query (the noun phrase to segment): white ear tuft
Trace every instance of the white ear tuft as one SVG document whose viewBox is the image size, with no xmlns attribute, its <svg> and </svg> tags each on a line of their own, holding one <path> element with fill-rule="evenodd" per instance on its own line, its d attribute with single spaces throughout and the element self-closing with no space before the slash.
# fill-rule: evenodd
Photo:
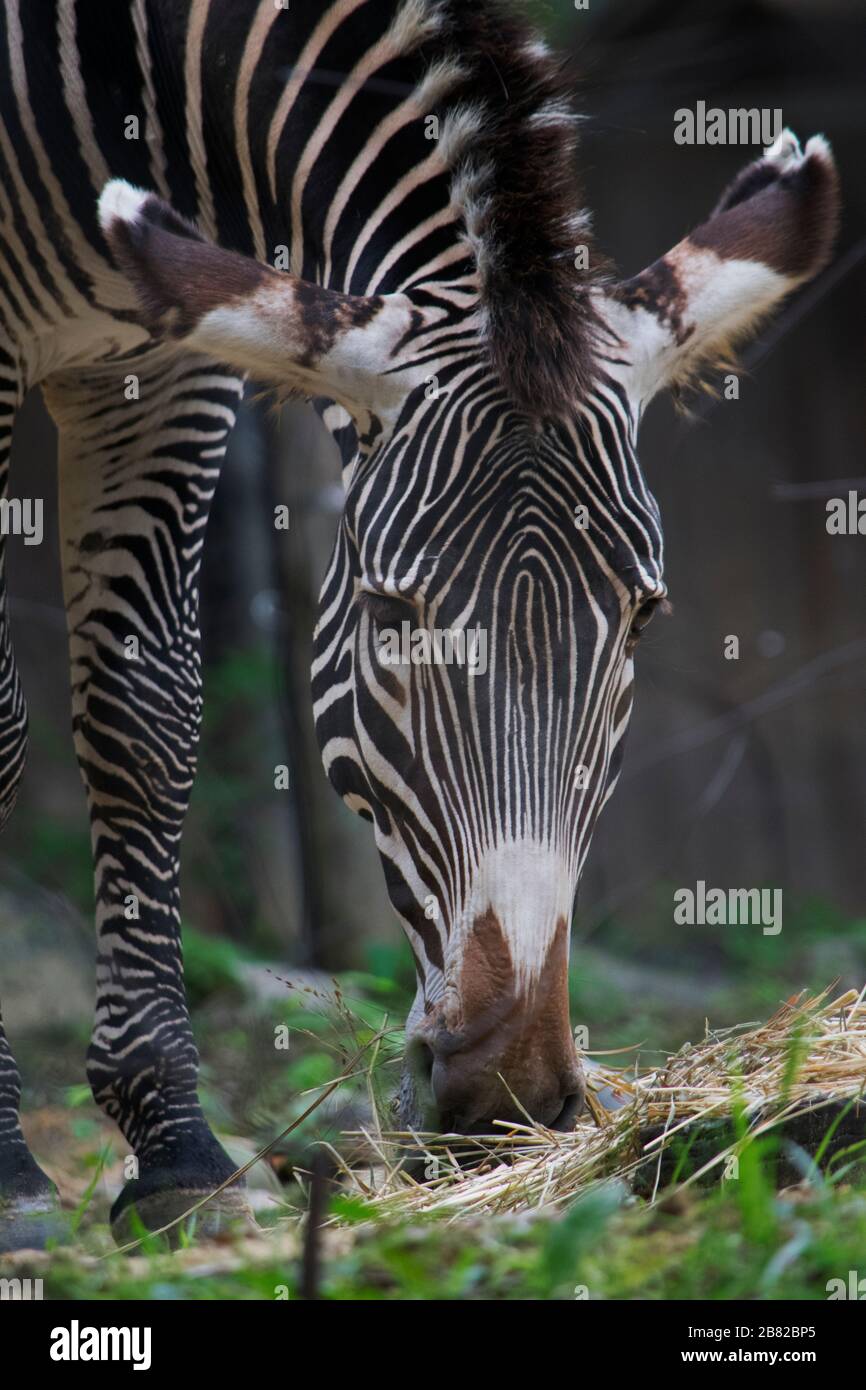
<svg viewBox="0 0 866 1390">
<path fill-rule="evenodd" d="M 118 221 L 129 224 L 136 221 L 143 205 L 151 195 L 147 192 L 139 189 L 123 180 L 115 179 L 105 185 L 98 201 L 98 218 L 104 232 L 108 232 L 113 222 Z"/>
<path fill-rule="evenodd" d="M 792 130 L 786 128 L 780 134 L 772 146 L 765 150 L 764 159 L 776 165 L 781 174 L 791 172 L 813 157 L 820 159 L 832 165 L 833 159 L 832 151 L 829 143 L 823 135 L 816 135 L 810 138 L 803 149 Z"/>
<path fill-rule="evenodd" d="M 778 167 L 781 173 L 799 163 L 802 157 L 800 144 L 795 134 L 789 129 L 785 127 L 780 133 L 772 145 L 764 151 L 764 158 Z"/>
<path fill-rule="evenodd" d="M 823 135 L 817 134 L 809 139 L 804 149 L 804 158 L 815 157 L 824 161 L 829 164 L 833 164 L 833 153 L 830 143 Z"/>
</svg>

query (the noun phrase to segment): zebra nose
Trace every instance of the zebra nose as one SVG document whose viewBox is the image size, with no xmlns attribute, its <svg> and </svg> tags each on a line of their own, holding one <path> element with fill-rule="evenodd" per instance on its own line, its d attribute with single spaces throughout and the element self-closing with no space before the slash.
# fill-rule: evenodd
<svg viewBox="0 0 866 1390">
<path fill-rule="evenodd" d="M 492 1059 L 478 1054 L 481 1050 L 453 1051 L 438 1055 L 434 1044 L 430 1051 L 430 1088 L 440 1131 L 466 1135 L 502 1132 L 495 1121 L 525 1123 L 528 1119 L 558 1131 L 570 1131 L 583 1108 L 585 1092 L 583 1075 L 577 1062 L 548 1064 L 541 1058 L 523 1059 L 523 1065 L 515 1065 L 513 1058 Z"/>
</svg>

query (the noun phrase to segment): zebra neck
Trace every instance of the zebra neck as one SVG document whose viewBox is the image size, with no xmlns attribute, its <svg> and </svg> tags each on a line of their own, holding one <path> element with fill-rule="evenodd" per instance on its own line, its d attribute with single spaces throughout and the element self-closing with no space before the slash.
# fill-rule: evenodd
<svg viewBox="0 0 866 1390">
<path fill-rule="evenodd" d="M 437 7 L 419 0 L 342 0 L 326 5 L 294 0 L 287 11 L 256 0 L 192 0 L 185 65 L 187 139 L 196 182 L 198 220 L 205 231 L 220 242 L 322 284 L 351 293 L 388 292 L 442 279 L 464 283 L 473 266 L 461 237 L 460 210 L 452 202 L 451 170 L 441 146 L 442 118 L 436 114 L 460 77 L 456 58 L 444 56 L 445 39 L 434 42 Z M 199 110 L 190 101 L 193 69 L 203 74 Z"/>
<path fill-rule="evenodd" d="M 588 219 L 582 210 L 575 172 L 576 117 L 570 106 L 569 84 L 551 52 L 497 0 L 294 0 L 286 11 L 260 0 L 193 0 L 185 63 L 188 93 L 200 72 L 206 74 L 199 109 L 187 123 L 203 227 L 218 239 L 319 283 L 351 293 L 415 292 L 420 285 L 445 284 L 477 293 L 487 319 L 492 356 L 512 395 L 533 409 L 553 408 L 589 389 L 596 322 L 589 291 L 601 266 L 589 245 Z"/>
</svg>

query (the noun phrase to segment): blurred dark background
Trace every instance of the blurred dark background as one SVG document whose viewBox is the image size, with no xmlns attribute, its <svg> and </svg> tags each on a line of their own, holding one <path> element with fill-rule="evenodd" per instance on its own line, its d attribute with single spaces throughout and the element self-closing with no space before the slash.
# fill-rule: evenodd
<svg viewBox="0 0 866 1390">
<path fill-rule="evenodd" d="M 629 275 L 669 248 L 710 210 L 727 180 L 759 151 L 741 147 L 685 147 L 674 144 L 674 113 L 680 106 L 777 107 L 801 138 L 822 130 L 835 146 L 846 210 L 836 262 L 745 353 L 738 401 L 700 396 L 684 416 L 667 401 L 653 405 L 642 431 L 641 459 L 664 518 L 673 617 L 657 620 L 640 647 L 636 706 L 621 784 L 597 830 L 575 917 L 574 1007 L 603 1027 L 597 1046 L 634 1035 L 646 1016 L 658 1016 L 656 1036 L 665 1041 L 713 1008 L 716 1023 L 732 1022 L 802 984 L 862 983 L 866 968 L 866 621 L 866 537 L 826 534 L 825 499 L 866 487 L 863 324 L 866 320 L 866 9 L 860 0 L 591 0 L 587 12 L 564 0 L 529 7 L 554 42 L 574 52 L 580 72 L 585 187 L 600 246 Z M 278 424 L 250 404 L 233 439 L 210 524 L 203 585 L 207 719 L 184 849 L 184 912 L 196 1000 L 248 958 L 329 971 L 354 967 L 409 983 L 408 956 L 388 905 L 370 830 L 341 805 L 325 780 L 312 731 L 307 675 L 319 583 L 328 559 L 341 499 L 335 451 L 310 410 L 290 406 Z M 69 735 L 67 658 L 57 556 L 51 544 L 27 549 L 13 537 L 9 564 L 15 644 L 31 715 L 31 748 L 23 793 L 0 847 L 0 923 L 12 967 L 4 1001 L 13 1033 L 68 1019 L 83 1034 L 90 1005 L 91 868 L 84 799 Z M 686 935 L 672 924 L 672 891 L 702 879 L 710 885 L 782 887 L 786 925 L 777 939 L 746 927 Z M 55 525 L 55 436 L 36 392 L 20 414 L 13 458 L 13 491 L 46 498 L 46 533 Z M 292 508 L 289 534 L 273 530 L 275 501 Z M 291 791 L 273 791 L 273 767 L 290 764 Z M 722 656 L 728 633 L 740 638 L 739 661 Z"/>
</svg>

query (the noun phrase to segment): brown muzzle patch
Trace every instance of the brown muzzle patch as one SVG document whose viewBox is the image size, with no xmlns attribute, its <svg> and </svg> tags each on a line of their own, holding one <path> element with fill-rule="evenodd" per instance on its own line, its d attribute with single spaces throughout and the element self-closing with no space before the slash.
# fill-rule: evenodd
<svg viewBox="0 0 866 1390">
<path fill-rule="evenodd" d="M 547 1125 L 574 1118 L 582 1101 L 583 1080 L 570 1027 L 568 1001 L 568 923 L 559 917 L 538 977 L 524 985 L 518 983 L 507 936 L 495 912 L 490 908 L 475 919 L 460 962 L 453 1016 L 442 1020 L 430 1039 L 434 1059 L 431 1081 L 443 1128 L 465 1133 L 489 1128 L 495 1119 L 525 1122 L 527 1116 Z"/>
</svg>

